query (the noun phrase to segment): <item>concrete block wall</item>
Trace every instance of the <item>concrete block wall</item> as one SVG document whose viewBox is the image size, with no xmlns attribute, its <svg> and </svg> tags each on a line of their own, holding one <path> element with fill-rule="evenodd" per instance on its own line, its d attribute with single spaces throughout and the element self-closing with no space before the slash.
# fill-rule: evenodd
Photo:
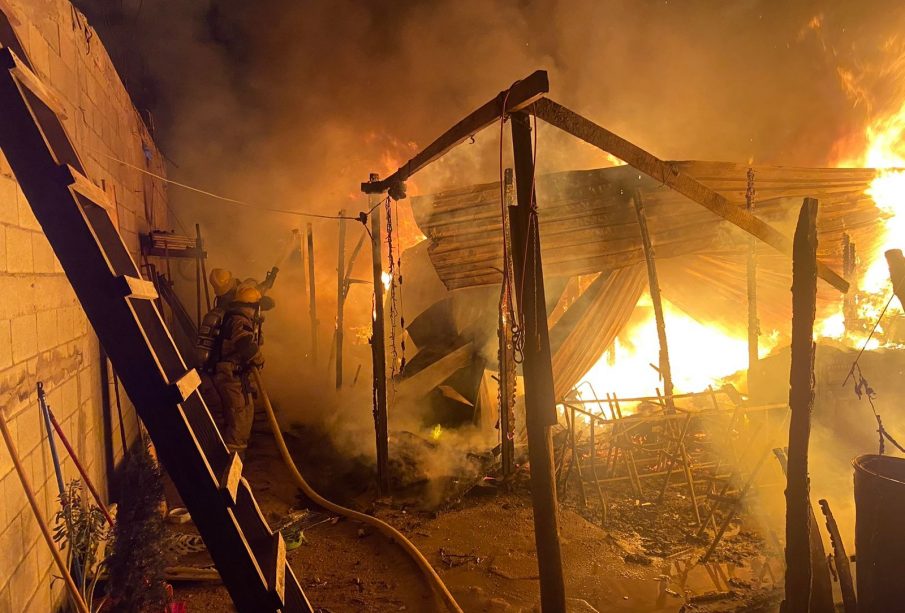
<svg viewBox="0 0 905 613">
<path fill-rule="evenodd" d="M 106 493 L 108 459 L 122 457 L 116 408 L 106 411 L 112 416 L 106 424 L 101 370 L 106 369 L 97 341 L 52 250 L 6 162 L 0 152 L 0 406 L 6 416 L 31 485 L 36 492 L 44 518 L 51 522 L 58 506 L 56 481 L 36 396 L 36 382 L 43 381 L 53 411 L 95 483 Z M 124 166 L 118 159 L 162 175 L 164 171 L 160 156 L 95 32 L 68 0 L 6 0 L 19 22 L 16 29 L 37 74 L 57 92 L 67 108 L 66 126 L 84 159 L 88 176 L 109 193 L 117 209 L 113 212 L 132 256 L 139 260 L 138 234 L 158 225 L 166 227 L 166 194 L 161 183 Z M 4 446 L 0 445 L 0 613 L 47 612 L 55 610 L 64 598 L 62 581 L 51 579 L 57 573 Z M 134 437 L 137 429 L 132 407 L 122 393 L 129 437 Z M 66 481 L 79 477 L 76 469 L 59 444 Z M 105 429 L 112 433 L 112 445 L 105 441 Z"/>
</svg>

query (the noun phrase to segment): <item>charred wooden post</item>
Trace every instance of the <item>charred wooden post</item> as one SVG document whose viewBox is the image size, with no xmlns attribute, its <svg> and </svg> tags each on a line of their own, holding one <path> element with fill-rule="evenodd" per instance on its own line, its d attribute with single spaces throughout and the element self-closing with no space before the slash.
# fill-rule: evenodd
<svg viewBox="0 0 905 613">
<path fill-rule="evenodd" d="M 902 250 L 896 249 L 885 251 L 885 255 L 888 264 L 893 291 L 903 307 L 905 307 L 905 257 Z"/>
<path fill-rule="evenodd" d="M 311 223 L 307 223 L 308 266 L 309 296 L 309 311 L 311 338 L 311 348 L 312 364 L 316 365 L 318 360 L 318 324 L 316 306 L 315 262 L 314 261 L 314 249 L 313 228 Z"/>
<path fill-rule="evenodd" d="M 508 280 L 512 270 L 509 248 L 511 239 L 506 218 L 503 222 L 503 239 L 504 243 L 503 256 L 503 279 L 500 296 L 498 327 L 499 351 L 499 426 L 501 438 L 501 466 L 503 475 L 510 475 L 514 468 L 514 411 L 516 384 L 515 375 L 515 360 L 512 330 L 513 307 L 512 303 L 511 286 Z M 513 205 L 513 169 L 507 168 L 504 172 L 504 182 L 503 189 L 504 201 L 503 214 L 508 217 L 509 208 Z"/>
<path fill-rule="evenodd" d="M 790 416 L 786 497 L 786 546 L 785 597 L 782 607 L 784 613 L 809 611 L 812 579 L 811 559 L 808 454 L 811 415 L 814 401 L 814 353 L 813 330 L 816 309 L 817 251 L 816 219 L 818 203 L 815 199 L 805 198 L 794 235 L 793 252 L 792 304 L 793 308 L 789 405 L 791 412 Z"/>
<path fill-rule="evenodd" d="M 848 233 L 844 233 L 842 241 L 843 263 L 843 275 L 846 280 L 851 283 L 855 283 L 856 273 L 856 247 Z M 844 325 L 846 330 L 854 330 L 858 317 L 857 310 L 857 306 L 854 299 L 854 292 L 847 292 L 843 298 L 843 309 Z"/>
<path fill-rule="evenodd" d="M 757 241 L 752 235 L 748 237 L 747 267 L 748 328 L 748 385 L 751 386 L 751 371 L 757 363 L 759 358 L 759 341 L 760 329 L 757 311 Z M 746 210 L 753 216 L 755 207 L 754 202 L 755 191 L 754 184 L 755 174 L 753 168 L 749 168 L 747 173 Z"/>
<path fill-rule="evenodd" d="M 834 552 L 833 556 L 837 571 L 844 608 L 844 613 L 857 613 L 857 599 L 849 559 L 839 532 L 837 523 L 826 499 L 822 499 L 818 501 L 826 520 L 826 525 Z"/>
<path fill-rule="evenodd" d="M 337 270 L 337 312 L 335 328 L 335 379 L 336 389 L 341 389 L 343 381 L 343 320 L 345 293 L 344 289 L 345 283 L 345 240 L 346 228 L 345 211 L 340 209 L 339 214 L 338 261 Z"/>
<path fill-rule="evenodd" d="M 664 396 L 667 412 L 672 414 L 675 410 L 673 397 L 674 391 L 672 379 L 662 302 L 655 261 L 655 256 L 649 233 L 640 190 L 635 190 L 632 197 L 639 226 L 648 275 L 649 289 L 653 305 L 660 350 L 658 368 L 664 384 Z"/>
<path fill-rule="evenodd" d="M 388 433 L 385 336 L 384 305 L 384 291 L 382 261 L 382 234 L 379 205 L 382 200 L 381 194 L 369 194 L 371 246 L 372 250 L 372 268 L 374 291 L 374 307 L 372 315 L 372 337 L 373 413 L 375 422 L 378 494 L 383 495 L 389 494 L 388 449 Z M 377 182 L 380 177 L 376 174 L 370 174 L 370 182 Z"/>
<path fill-rule="evenodd" d="M 544 283 L 534 185 L 534 165 L 529 117 L 524 111 L 510 114 L 515 168 L 517 204 L 510 212 L 509 220 L 511 232 L 517 304 L 522 321 L 525 389 L 526 423 L 531 474 L 531 489 L 541 594 L 541 610 L 545 613 L 560 613 L 565 611 L 565 591 L 559 538 L 551 429 L 557 422 L 552 367 L 545 303 Z"/>
</svg>

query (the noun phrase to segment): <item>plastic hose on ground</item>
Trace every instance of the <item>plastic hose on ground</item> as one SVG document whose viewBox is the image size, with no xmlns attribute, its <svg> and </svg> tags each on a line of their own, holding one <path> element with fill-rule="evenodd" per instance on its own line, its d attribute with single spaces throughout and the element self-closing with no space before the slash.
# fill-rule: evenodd
<svg viewBox="0 0 905 613">
<path fill-rule="evenodd" d="M 290 454 L 276 419 L 273 408 L 258 369 L 251 368 L 259 392 L 262 396 L 269 423 L 282 458 L 298 486 L 314 503 L 331 512 L 372 526 L 403 549 L 422 570 L 427 581 L 444 602 L 450 611 L 457 613 L 463 613 L 461 608 L 432 566 L 415 545 L 400 532 L 388 524 L 374 517 L 340 506 L 320 496 L 307 482 L 301 474 Z"/>
</svg>

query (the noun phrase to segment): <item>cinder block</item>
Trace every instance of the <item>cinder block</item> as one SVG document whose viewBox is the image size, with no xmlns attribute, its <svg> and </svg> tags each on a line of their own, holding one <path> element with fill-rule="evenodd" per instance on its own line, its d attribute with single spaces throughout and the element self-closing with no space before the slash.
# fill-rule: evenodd
<svg viewBox="0 0 905 613">
<path fill-rule="evenodd" d="M 41 227 L 37 220 L 27 199 L 17 183 L 16 195 L 17 199 L 17 213 L 18 225 L 23 228 L 40 231 Z"/>
<path fill-rule="evenodd" d="M 37 338 L 39 351 L 48 351 L 60 344 L 60 340 L 57 317 L 60 310 L 55 308 L 37 312 Z"/>
<path fill-rule="evenodd" d="M 7 272 L 6 234 L 6 227 L 0 224 L 0 272 Z"/>
<path fill-rule="evenodd" d="M 24 553 L 21 564 L 17 567 L 10 579 L 10 587 L 11 603 L 14 611 L 27 611 L 28 603 L 31 600 L 38 588 L 38 577 L 37 560 L 33 548 Z M 34 518 L 31 516 L 31 523 L 34 523 Z"/>
<path fill-rule="evenodd" d="M 19 454 L 28 470 L 32 471 L 28 476 L 35 487 L 40 487 L 46 479 L 40 456 L 33 454 L 45 436 L 41 415 L 37 406 L 26 406 L 24 410 L 18 413 L 15 419 L 18 431 L 17 449 Z"/>
<path fill-rule="evenodd" d="M 32 273 L 34 270 L 34 261 L 33 256 L 31 232 L 18 227 L 8 226 L 6 229 L 6 243 L 7 263 L 6 267 L 9 273 Z"/>
<path fill-rule="evenodd" d="M 37 318 L 35 314 L 27 314 L 12 319 L 11 326 L 12 354 L 14 363 L 18 363 L 28 359 L 36 355 L 38 350 L 37 339 Z"/>
<path fill-rule="evenodd" d="M 0 371 L 11 366 L 13 362 L 12 353 L 11 326 L 9 320 L 0 320 Z"/>
<path fill-rule="evenodd" d="M 50 274 L 55 273 L 55 257 L 51 246 L 45 235 L 41 232 L 34 232 L 32 235 L 32 247 L 35 273 Z"/>
<path fill-rule="evenodd" d="M 18 224 L 17 194 L 17 184 L 10 176 L 4 174 L 0 176 L 0 223 L 5 224 L 14 225 Z M 4 165 L 6 163 L 4 157 Z"/>
<path fill-rule="evenodd" d="M 0 549 L 3 553 L 0 557 L 0 578 L 6 579 L 12 577 L 15 571 L 22 563 L 25 551 L 22 547 L 22 542 L 19 532 L 19 526 L 18 515 L 16 515 L 8 525 L 4 526 L 4 530 L 0 536 Z"/>
</svg>

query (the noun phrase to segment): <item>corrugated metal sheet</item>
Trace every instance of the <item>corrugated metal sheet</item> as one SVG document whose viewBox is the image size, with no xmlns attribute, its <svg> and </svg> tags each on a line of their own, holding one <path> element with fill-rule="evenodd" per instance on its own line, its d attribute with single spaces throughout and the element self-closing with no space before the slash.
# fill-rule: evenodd
<svg viewBox="0 0 905 613">
<path fill-rule="evenodd" d="M 538 177 L 537 188 L 543 258 L 546 274 L 568 276 L 617 269 L 641 263 L 643 258 L 636 218 L 629 197 L 635 188 L 641 191 L 658 260 L 695 254 L 734 259 L 745 251 L 747 234 L 698 205 L 627 166 L 603 169 L 565 172 Z M 818 169 L 766 166 L 755 166 L 756 215 L 790 235 L 791 219 L 805 195 L 820 199 L 818 226 L 821 258 L 831 266 L 841 270 L 841 236 L 847 230 L 862 251 L 873 247 L 873 229 L 883 215 L 864 193 L 876 172 L 871 169 Z M 416 221 L 430 242 L 429 255 L 443 283 L 451 289 L 499 283 L 502 264 L 499 183 L 487 183 L 412 199 Z M 688 173 L 740 206 L 744 207 L 748 166 L 734 163 L 688 161 L 672 162 L 680 172 Z M 789 267 L 787 259 L 763 246 L 765 266 L 778 266 L 777 273 Z"/>
</svg>

